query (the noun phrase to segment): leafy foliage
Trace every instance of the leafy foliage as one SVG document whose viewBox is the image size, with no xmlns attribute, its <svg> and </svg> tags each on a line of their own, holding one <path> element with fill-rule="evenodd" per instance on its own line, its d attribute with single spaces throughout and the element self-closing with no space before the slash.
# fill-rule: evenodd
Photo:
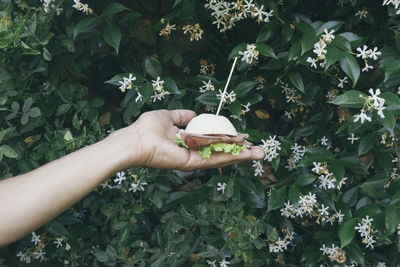
<svg viewBox="0 0 400 267">
<path fill-rule="evenodd" d="M 174 0 L 96 1 L 18 1 L 0 1 L 0 180 L 24 173 L 75 150 L 100 140 L 112 131 L 132 123 L 142 112 L 158 109 L 189 108 L 199 113 L 215 111 L 234 58 L 238 56 L 238 63 L 232 78 L 222 113 L 231 119 L 238 131 L 248 133 L 251 141 L 264 147 L 268 156 L 263 161 L 223 168 L 222 172 L 211 170 L 188 173 L 137 168 L 110 179 L 74 207 L 34 233 L 6 248 L 16 259 L 0 259 L 0 264 L 16 261 L 41 261 L 45 257 L 49 266 L 205 266 L 226 261 L 232 266 L 313 265 L 355 264 L 372 266 L 382 262 L 390 266 L 399 265 L 400 185 L 399 135 L 400 93 L 400 38 L 397 6 L 389 1 L 343 0 L 319 1 L 287 0 L 230 1 L 228 5 L 217 6 L 221 1 Z M 40 242 L 32 242 L 32 236 L 38 236 Z"/>
</svg>

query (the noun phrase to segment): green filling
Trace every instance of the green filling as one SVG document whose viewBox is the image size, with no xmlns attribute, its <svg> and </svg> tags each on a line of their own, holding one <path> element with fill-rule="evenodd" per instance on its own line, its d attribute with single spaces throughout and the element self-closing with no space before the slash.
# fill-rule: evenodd
<svg viewBox="0 0 400 267">
<path fill-rule="evenodd" d="M 175 141 L 179 146 L 182 146 L 189 149 L 189 147 L 185 144 L 181 138 L 176 138 Z"/>
<path fill-rule="evenodd" d="M 230 153 L 233 155 L 237 155 L 242 151 L 246 149 L 245 145 L 241 146 L 234 144 L 225 143 L 221 142 L 222 143 L 215 143 L 198 149 L 199 154 L 204 158 L 207 159 L 211 157 L 212 151 L 219 152 Z M 189 148 L 183 141 L 183 140 L 179 138 L 175 138 L 177 139 L 175 140 L 177 144 L 184 147 Z"/>
</svg>

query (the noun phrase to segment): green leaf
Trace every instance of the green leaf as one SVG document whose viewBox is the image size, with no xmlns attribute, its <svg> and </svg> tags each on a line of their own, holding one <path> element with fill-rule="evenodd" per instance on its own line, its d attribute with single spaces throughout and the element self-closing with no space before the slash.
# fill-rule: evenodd
<svg viewBox="0 0 400 267">
<path fill-rule="evenodd" d="M 298 203 L 300 196 L 300 192 L 298 188 L 295 184 L 292 184 L 289 189 L 288 198 L 290 202 L 294 205 Z"/>
<path fill-rule="evenodd" d="M 346 256 L 348 256 L 348 258 L 352 259 L 358 263 L 359 264 L 363 266 L 365 265 L 365 260 L 360 248 L 357 243 L 358 242 L 352 241 L 346 248 Z"/>
<path fill-rule="evenodd" d="M 160 76 L 161 76 L 162 72 L 162 68 L 160 62 L 156 59 L 152 57 L 146 57 L 144 62 L 144 66 L 147 73 L 149 75 L 153 78 L 155 79 Z"/>
<path fill-rule="evenodd" d="M 163 79 L 164 81 L 164 86 L 166 90 L 173 94 L 180 94 L 180 92 L 176 83 L 172 78 L 167 77 Z"/>
<path fill-rule="evenodd" d="M 386 207 L 385 212 L 385 225 L 389 235 L 393 234 L 397 229 L 397 228 L 400 223 L 400 210 L 398 207 L 391 205 L 390 205 Z"/>
<path fill-rule="evenodd" d="M 377 115 L 375 120 L 385 127 L 391 134 L 396 124 L 396 118 L 392 111 L 385 109 L 384 111 L 383 109 L 384 118 L 381 118 L 381 117 Z"/>
<path fill-rule="evenodd" d="M 357 60 L 351 55 L 347 53 L 343 53 L 343 57 L 340 60 L 340 65 L 343 71 L 352 79 L 353 83 L 353 89 L 357 83 L 358 80 L 360 75 L 360 67 L 358 64 Z"/>
<path fill-rule="evenodd" d="M 340 159 L 344 166 L 351 169 L 354 172 L 361 174 L 368 174 L 368 166 L 362 161 L 357 157 L 351 156 L 347 157 L 345 157 Z"/>
<path fill-rule="evenodd" d="M 293 44 L 292 45 L 289 51 L 289 61 L 294 60 L 294 59 L 299 57 L 301 54 L 301 43 L 299 42 L 297 42 Z"/>
<path fill-rule="evenodd" d="M 337 62 L 343 57 L 343 53 L 340 50 L 333 46 L 329 47 L 328 46 L 327 53 L 325 58 L 326 62 L 325 69 L 326 70 L 331 66 Z"/>
<path fill-rule="evenodd" d="M 13 36 L 12 32 L 4 31 L 2 32 L 0 32 L 0 49 L 2 49 L 8 47 L 8 45 L 12 43 L 14 35 Z"/>
<path fill-rule="evenodd" d="M 378 96 L 384 99 L 385 99 L 385 105 L 388 106 L 400 106 L 400 98 L 395 94 L 391 92 L 385 92 L 381 94 Z"/>
<path fill-rule="evenodd" d="M 342 248 L 350 244 L 353 239 L 355 235 L 355 229 L 356 223 L 355 219 L 351 218 L 351 219 L 343 223 L 339 228 L 339 235 L 341 243 L 341 248 Z"/>
<path fill-rule="evenodd" d="M 267 41 L 269 39 L 273 36 L 276 30 L 276 24 L 268 23 L 266 23 L 261 29 L 258 34 L 257 36 L 256 43 L 263 42 Z"/>
<path fill-rule="evenodd" d="M 18 156 L 17 152 L 11 147 L 8 145 L 2 145 L 1 147 L 0 145 L 0 150 L 1 150 L 3 155 L 9 158 L 17 158 Z"/>
<path fill-rule="evenodd" d="M 47 61 L 51 61 L 52 59 L 52 55 L 50 51 L 45 47 L 43 49 L 43 58 Z"/>
<path fill-rule="evenodd" d="M 329 103 L 342 106 L 344 107 L 357 108 L 362 108 L 366 100 L 362 97 L 367 98 L 367 95 L 359 91 L 353 90 L 349 90 L 351 91 L 346 91 L 344 94 L 337 96 L 334 100 L 329 102 Z"/>
<path fill-rule="evenodd" d="M 69 111 L 72 106 L 72 104 L 67 103 L 63 103 L 65 104 L 60 105 L 57 110 L 56 115 L 57 116 L 63 115 L 64 114 Z"/>
<path fill-rule="evenodd" d="M 314 47 L 314 44 L 319 41 L 318 37 L 314 34 L 304 34 L 301 43 L 301 48 L 302 50 L 301 55 L 303 55 Z"/>
<path fill-rule="evenodd" d="M 47 227 L 48 227 L 48 231 L 52 234 L 58 236 L 68 236 L 69 234 L 68 230 L 59 222 L 55 220 L 51 222 L 50 222 Z"/>
<path fill-rule="evenodd" d="M 353 187 L 348 190 L 343 194 L 342 201 L 347 204 L 351 207 L 353 207 L 356 203 L 358 199 L 358 187 Z"/>
<path fill-rule="evenodd" d="M 117 258 L 117 253 L 114 247 L 110 245 L 109 244 L 106 248 L 106 249 L 105 253 L 108 258 L 109 261 L 115 261 Z"/>
<path fill-rule="evenodd" d="M 258 83 L 253 81 L 244 81 L 246 82 L 242 82 L 235 87 L 234 91 L 239 98 L 241 97 L 252 90 Z"/>
<path fill-rule="evenodd" d="M 256 43 L 256 50 L 258 50 L 260 54 L 267 57 L 271 57 L 276 59 L 277 58 L 272 48 L 268 45 L 261 43 Z"/>
<path fill-rule="evenodd" d="M 233 114 L 239 117 L 240 117 L 242 109 L 241 103 L 239 101 L 235 101 L 235 102 L 229 104 L 228 107 L 229 111 Z"/>
<path fill-rule="evenodd" d="M 246 43 L 242 43 L 238 45 L 237 45 L 231 52 L 228 57 L 228 60 L 234 59 L 235 57 L 239 57 L 241 56 L 237 53 L 240 51 L 245 51 L 247 46 L 247 44 Z"/>
<path fill-rule="evenodd" d="M 93 255 L 96 257 L 97 261 L 101 262 L 105 262 L 108 261 L 108 257 L 106 256 L 105 252 L 97 248 L 94 248 L 93 251 Z"/>
<path fill-rule="evenodd" d="M 11 127 L 4 130 L 1 130 L 0 133 L 0 142 L 2 142 L 2 141 L 6 134 L 7 134 L 15 130 L 15 128 L 13 127 Z"/>
<path fill-rule="evenodd" d="M 26 113 L 31 107 L 33 103 L 33 98 L 31 97 L 29 97 L 24 103 L 22 110 L 23 113 Z"/>
<path fill-rule="evenodd" d="M 21 116 L 21 123 L 22 125 L 26 125 L 28 123 L 29 119 L 29 115 L 25 113 Z"/>
<path fill-rule="evenodd" d="M 293 71 L 289 73 L 289 78 L 292 84 L 299 90 L 304 93 L 305 93 L 303 80 L 300 74 L 296 71 Z"/>
<path fill-rule="evenodd" d="M 36 118 L 40 116 L 41 114 L 41 112 L 39 108 L 38 107 L 34 107 L 30 109 L 27 114 L 30 116 L 28 117 L 35 118 Z"/>
<path fill-rule="evenodd" d="M 361 138 L 358 148 L 358 155 L 360 156 L 368 152 L 373 148 L 375 144 L 375 140 L 377 140 L 377 136 L 375 133 L 371 133 Z"/>
<path fill-rule="evenodd" d="M 301 186 L 305 186 L 310 184 L 314 182 L 317 178 L 315 175 L 309 174 L 302 174 L 298 177 L 297 177 L 294 184 L 301 187 Z"/>
<path fill-rule="evenodd" d="M 195 100 L 205 105 L 209 105 L 214 106 L 219 104 L 219 100 L 217 98 L 215 93 L 211 92 L 206 92 L 197 97 Z"/>
<path fill-rule="evenodd" d="M 114 3 L 109 4 L 104 10 L 102 14 L 103 17 L 110 17 L 113 15 L 123 11 L 128 11 L 132 9 L 130 9 L 118 2 L 114 2 Z"/>
<path fill-rule="evenodd" d="M 316 32 L 318 33 L 316 34 L 320 34 L 324 33 L 324 29 L 327 29 L 328 31 L 333 30 L 335 30 L 336 33 L 341 27 L 341 26 L 345 24 L 345 22 L 341 21 L 328 21 L 320 26 Z"/>
<path fill-rule="evenodd" d="M 286 197 L 286 187 L 281 187 L 283 188 L 272 190 L 272 191 L 268 199 L 268 208 L 267 212 L 277 209 L 283 205 L 285 201 Z"/>
<path fill-rule="evenodd" d="M 89 32 L 91 31 L 102 22 L 100 18 L 101 17 L 92 17 L 81 20 L 79 23 L 78 22 L 75 26 L 73 30 L 73 39 L 74 39 L 81 33 Z"/>
<path fill-rule="evenodd" d="M 175 0 L 173 7 L 174 9 L 175 7 L 176 6 L 183 0 Z"/>
<path fill-rule="evenodd" d="M 39 55 L 40 53 L 40 51 L 27 45 L 25 42 L 21 41 L 21 46 L 23 49 L 23 54 L 26 55 Z"/>
<path fill-rule="evenodd" d="M 113 47 L 116 51 L 117 55 L 119 51 L 119 47 L 122 35 L 121 36 L 121 32 L 118 26 L 108 23 L 107 22 L 103 35 L 103 37 L 106 43 Z"/>
</svg>

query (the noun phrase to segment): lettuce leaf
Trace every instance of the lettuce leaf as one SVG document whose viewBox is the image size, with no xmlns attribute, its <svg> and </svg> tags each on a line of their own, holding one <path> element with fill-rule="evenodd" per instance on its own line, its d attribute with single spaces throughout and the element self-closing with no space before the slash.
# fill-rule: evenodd
<svg viewBox="0 0 400 267">
<path fill-rule="evenodd" d="M 246 149 L 246 146 L 240 146 L 236 144 L 232 144 L 221 142 L 219 143 L 215 143 L 198 149 L 198 151 L 201 156 L 206 159 L 210 158 L 213 151 L 218 152 L 230 153 L 233 155 L 237 155 L 242 151 Z M 189 149 L 189 147 L 184 143 L 182 139 L 176 137 L 175 142 L 180 146 L 182 146 Z"/>
<path fill-rule="evenodd" d="M 232 144 L 220 142 L 221 143 L 217 143 L 211 144 L 205 147 L 198 149 L 198 151 L 203 158 L 207 159 L 211 157 L 212 151 L 219 152 L 230 153 L 233 155 L 237 155 L 242 151 L 246 149 L 246 146 L 240 146 L 236 144 Z"/>
<path fill-rule="evenodd" d="M 176 138 L 175 141 L 179 146 L 182 146 L 189 149 L 189 147 L 185 144 L 181 138 Z"/>
</svg>

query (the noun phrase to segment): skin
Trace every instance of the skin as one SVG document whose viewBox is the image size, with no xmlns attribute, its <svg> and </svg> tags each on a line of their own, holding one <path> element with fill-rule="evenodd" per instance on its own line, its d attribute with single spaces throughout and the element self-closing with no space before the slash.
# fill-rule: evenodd
<svg viewBox="0 0 400 267">
<path fill-rule="evenodd" d="M 142 114 L 136 122 L 129 126 L 114 132 L 102 141 L 81 149 L 27 173 L 0 181 L 0 247 L 17 240 L 48 222 L 75 204 L 105 180 L 119 171 L 139 166 L 146 167 L 168 169 L 190 170 L 206 168 L 215 168 L 250 160 L 262 159 L 264 155 L 263 149 L 259 147 L 252 147 L 235 156 L 230 154 L 218 153 L 213 153 L 210 159 L 203 159 L 198 152 L 179 147 L 175 143 L 175 136 L 178 131 L 178 126 L 185 126 L 196 114 L 189 110 L 158 110 Z"/>
</svg>

